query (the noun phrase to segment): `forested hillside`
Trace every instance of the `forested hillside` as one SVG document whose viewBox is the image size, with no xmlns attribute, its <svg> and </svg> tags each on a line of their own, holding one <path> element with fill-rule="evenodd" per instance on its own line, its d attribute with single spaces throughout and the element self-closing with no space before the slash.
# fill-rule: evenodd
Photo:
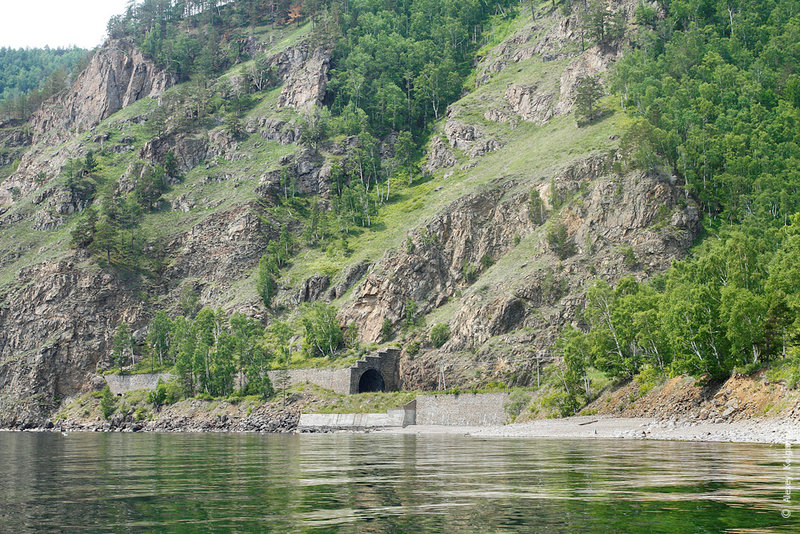
<svg viewBox="0 0 800 534">
<path fill-rule="evenodd" d="M 0 118 L 4 117 L 26 119 L 46 98 L 66 88 L 74 73 L 84 69 L 88 61 L 88 51 L 76 48 L 64 49 L 22 49 L 0 48 Z"/>
<path fill-rule="evenodd" d="M 623 145 L 627 165 L 664 170 L 682 181 L 686 198 L 696 198 L 704 212 L 705 237 L 692 256 L 646 284 L 627 279 L 614 288 L 600 281 L 590 289 L 584 318 L 589 334 L 572 329 L 563 334 L 559 347 L 568 365 L 567 389 L 575 402 L 567 411 L 585 401 L 584 375 L 591 366 L 616 379 L 630 379 L 640 373 L 672 373 L 726 379 L 734 369 L 747 374 L 774 363 L 793 385 L 800 379 L 800 111 L 800 5 L 791 1 L 746 2 L 673 1 L 663 3 L 668 15 L 660 21 L 654 9 L 640 8 L 637 14 L 645 23 L 638 37 L 640 44 L 620 61 L 611 80 L 633 122 L 624 134 Z"/>
<path fill-rule="evenodd" d="M 684 373 L 711 382 L 764 368 L 791 387 L 798 381 L 800 332 L 800 214 L 800 77 L 800 14 L 792 0 L 760 2 L 710 0 L 642 1 L 374 1 L 143 0 L 108 22 L 109 39 L 69 88 L 47 100 L 25 124 L 0 129 L 0 285 L 0 406 L 16 419 L 39 418 L 65 398 L 89 389 L 95 372 L 171 370 L 177 378 L 170 396 L 272 395 L 267 370 L 306 366 L 346 366 L 383 344 L 402 348 L 401 381 L 407 389 L 521 387 L 531 391 L 529 414 L 575 413 L 607 388 L 632 379 L 654 384 Z"/>
</svg>

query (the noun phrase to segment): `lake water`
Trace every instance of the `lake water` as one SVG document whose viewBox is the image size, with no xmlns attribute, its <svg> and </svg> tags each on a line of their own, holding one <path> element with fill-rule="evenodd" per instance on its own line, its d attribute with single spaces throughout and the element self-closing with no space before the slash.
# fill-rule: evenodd
<svg viewBox="0 0 800 534">
<path fill-rule="evenodd" d="M 445 435 L 419 436 L 407 435 L 85 434 L 0 433 L 0 532 L 60 531 L 311 532 L 393 533 L 406 532 L 681 532 L 793 532 L 800 530 L 800 487 L 800 450 L 777 446 L 629 441 L 482 439 Z"/>
</svg>

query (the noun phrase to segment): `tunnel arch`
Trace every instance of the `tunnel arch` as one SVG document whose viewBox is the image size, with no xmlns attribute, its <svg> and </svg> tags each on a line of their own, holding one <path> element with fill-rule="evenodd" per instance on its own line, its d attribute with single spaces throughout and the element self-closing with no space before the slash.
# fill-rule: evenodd
<svg viewBox="0 0 800 534">
<path fill-rule="evenodd" d="M 385 391 L 386 386 L 385 381 L 380 372 L 374 369 L 369 369 L 360 376 L 358 387 L 358 393 L 379 392 Z"/>
</svg>

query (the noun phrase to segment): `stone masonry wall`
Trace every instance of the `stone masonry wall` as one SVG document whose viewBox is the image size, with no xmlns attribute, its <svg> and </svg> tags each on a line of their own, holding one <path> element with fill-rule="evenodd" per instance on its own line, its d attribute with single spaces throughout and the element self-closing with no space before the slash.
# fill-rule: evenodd
<svg viewBox="0 0 800 534">
<path fill-rule="evenodd" d="M 160 374 L 147 374 L 125 375 L 105 375 L 105 380 L 113 394 L 118 395 L 135 390 L 154 390 L 156 387 L 160 378 L 163 382 L 167 382 L 173 378 L 172 374 L 166 373 Z"/>
<path fill-rule="evenodd" d="M 508 393 L 466 393 L 451 395 L 419 395 L 416 400 L 416 425 L 438 425 L 453 426 L 457 425 L 472 426 L 500 425 L 507 422 L 508 416 L 505 412 L 504 406 L 508 399 Z"/>
<path fill-rule="evenodd" d="M 323 388 L 332 390 L 339 394 L 347 394 L 351 393 L 351 377 L 352 371 L 349 367 L 345 369 L 331 370 L 307 369 L 298 369 L 288 371 L 288 376 L 289 385 L 299 384 L 309 382 L 317 385 Z M 274 388 L 280 387 L 280 371 L 270 371 L 268 374 Z"/>
</svg>

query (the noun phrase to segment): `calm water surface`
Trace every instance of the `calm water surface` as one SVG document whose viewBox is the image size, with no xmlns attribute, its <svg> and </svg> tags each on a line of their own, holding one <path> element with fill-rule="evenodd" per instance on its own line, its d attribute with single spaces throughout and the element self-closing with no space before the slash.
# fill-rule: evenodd
<svg viewBox="0 0 800 534">
<path fill-rule="evenodd" d="M 800 491 L 795 482 L 800 476 L 800 449 L 772 446 L 625 441 L 591 441 L 478 439 L 453 436 L 332 435 L 237 435 L 41 434 L 0 432 L 0 532 L 61 531 L 140 532 L 144 531 L 323 532 L 385 533 L 415 532 L 800 532 Z"/>
</svg>

